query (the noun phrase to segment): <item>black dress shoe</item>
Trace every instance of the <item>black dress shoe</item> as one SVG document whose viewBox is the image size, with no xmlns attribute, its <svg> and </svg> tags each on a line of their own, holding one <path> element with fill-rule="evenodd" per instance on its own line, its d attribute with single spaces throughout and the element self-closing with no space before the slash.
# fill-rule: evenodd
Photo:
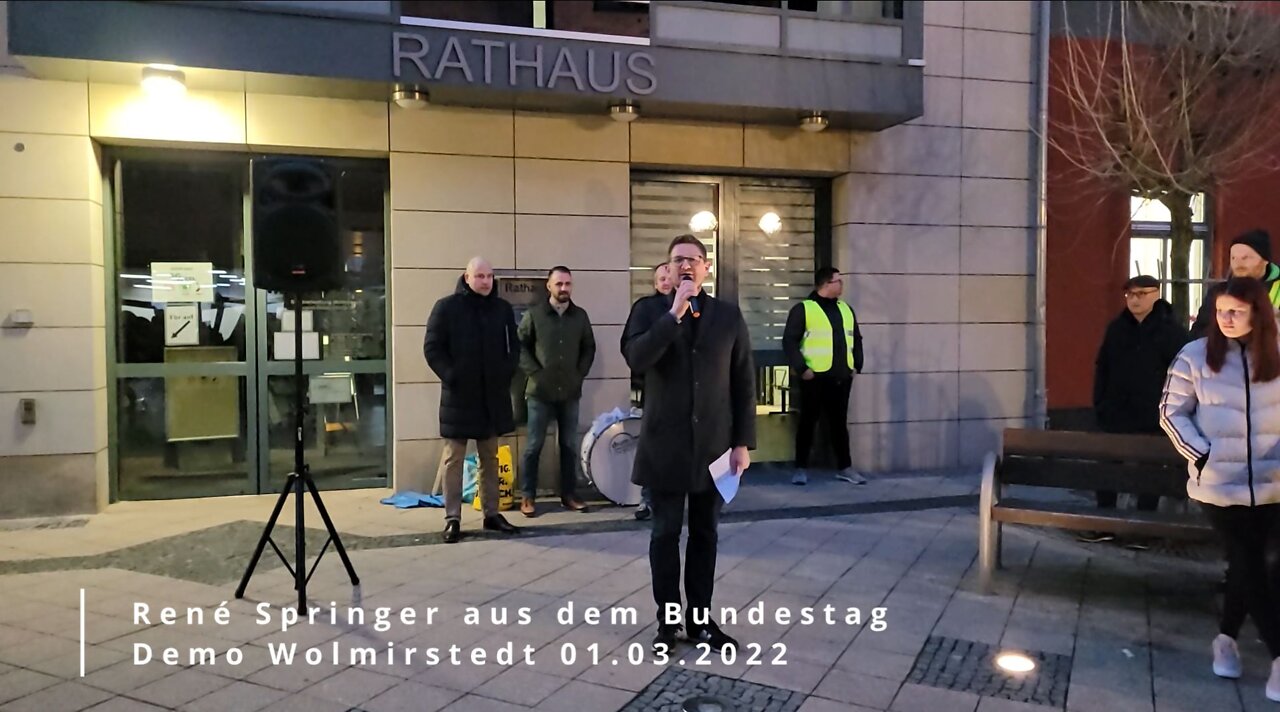
<svg viewBox="0 0 1280 712">
<path fill-rule="evenodd" d="M 450 519 L 446 521 L 443 533 L 443 541 L 446 543 L 456 543 L 460 538 L 460 523 L 458 520 Z"/>
<path fill-rule="evenodd" d="M 739 645 L 736 640 L 719 629 L 717 624 L 712 622 L 705 626 L 696 627 L 690 626 L 687 637 L 689 641 L 695 644 L 704 643 L 708 645 L 710 649 L 718 652 L 727 647 L 737 650 Z"/>
<path fill-rule="evenodd" d="M 665 645 L 665 652 L 669 653 L 674 650 L 677 642 L 677 633 L 681 630 L 681 626 L 675 625 L 660 624 L 652 643 L 652 648 L 656 653 Z"/>
<path fill-rule="evenodd" d="M 637 520 L 644 521 L 650 519 L 652 515 L 651 508 L 646 504 L 641 504 L 636 510 L 633 517 Z"/>
<path fill-rule="evenodd" d="M 483 520 L 483 529 L 491 531 L 496 531 L 508 534 L 516 534 L 520 531 L 519 528 L 511 524 L 501 515 L 494 515 Z"/>
</svg>

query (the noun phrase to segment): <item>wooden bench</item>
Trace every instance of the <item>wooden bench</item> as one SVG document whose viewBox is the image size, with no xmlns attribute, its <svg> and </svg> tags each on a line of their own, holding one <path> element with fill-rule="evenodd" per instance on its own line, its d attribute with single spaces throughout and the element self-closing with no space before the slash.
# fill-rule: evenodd
<svg viewBox="0 0 1280 712">
<path fill-rule="evenodd" d="M 1189 512 L 1146 512 L 1116 509 L 1100 509 L 1092 502 L 1053 502 L 1004 496 L 1008 485 L 1077 490 L 1111 490 L 1124 493 L 1185 497 L 1188 473 L 1186 461 L 1163 435 L 1121 435 L 1085 432 L 1005 429 L 1001 454 L 988 453 L 982 476 L 979 519 L 980 588 L 985 593 L 990 591 L 993 571 L 1000 566 L 1001 532 L 1004 523 L 1170 538 L 1202 538 L 1212 533 L 1208 523 L 1195 506 Z"/>
</svg>

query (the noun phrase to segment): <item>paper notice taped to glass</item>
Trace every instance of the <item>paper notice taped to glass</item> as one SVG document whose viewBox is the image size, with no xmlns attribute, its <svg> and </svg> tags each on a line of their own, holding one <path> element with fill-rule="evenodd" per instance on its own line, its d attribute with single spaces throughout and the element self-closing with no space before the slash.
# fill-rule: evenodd
<svg viewBox="0 0 1280 712">
<path fill-rule="evenodd" d="M 738 491 L 741 478 L 741 474 L 734 471 L 730 465 L 732 449 L 731 447 L 708 467 L 716 487 L 725 503 L 730 503 Z"/>
</svg>

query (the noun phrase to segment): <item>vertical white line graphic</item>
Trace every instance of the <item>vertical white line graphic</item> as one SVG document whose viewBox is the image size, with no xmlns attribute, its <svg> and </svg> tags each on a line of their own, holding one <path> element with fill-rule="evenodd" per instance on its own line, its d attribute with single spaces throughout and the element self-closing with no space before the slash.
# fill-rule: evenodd
<svg viewBox="0 0 1280 712">
<path fill-rule="evenodd" d="M 81 587 L 79 602 L 79 616 L 80 668 L 80 678 L 85 677 L 85 589 Z"/>
</svg>

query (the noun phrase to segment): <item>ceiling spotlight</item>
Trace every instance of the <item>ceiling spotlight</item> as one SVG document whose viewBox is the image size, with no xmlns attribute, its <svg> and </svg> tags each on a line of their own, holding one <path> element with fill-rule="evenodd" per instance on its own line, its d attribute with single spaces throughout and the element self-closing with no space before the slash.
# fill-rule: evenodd
<svg viewBox="0 0 1280 712">
<path fill-rule="evenodd" d="M 689 223 L 689 228 L 694 232 L 708 232 L 716 229 L 718 225 L 718 221 L 716 217 L 712 212 L 703 210 L 693 215 Z"/>
<path fill-rule="evenodd" d="M 629 123 L 634 121 L 640 117 L 639 106 L 630 100 L 624 100 L 612 104 L 608 107 L 610 116 L 613 120 L 625 123 Z"/>
<path fill-rule="evenodd" d="M 997 666 L 1006 672 L 1015 673 L 1026 673 L 1034 670 L 1036 666 L 1034 661 L 1030 658 L 1024 655 L 1017 653 L 1003 653 L 998 656 L 995 661 Z"/>
<path fill-rule="evenodd" d="M 430 96 L 426 87 L 397 85 L 392 93 L 392 99 L 400 108 L 418 110 L 424 109 L 429 105 Z"/>
<path fill-rule="evenodd" d="M 143 89 L 148 95 L 165 98 L 181 96 L 186 93 L 185 74 L 174 65 L 151 64 L 143 67 L 141 84 Z"/>
<path fill-rule="evenodd" d="M 828 127 L 829 121 L 824 113 L 816 111 L 804 114 L 800 120 L 800 128 L 807 132 L 814 133 L 822 131 Z"/>
<path fill-rule="evenodd" d="M 768 235 L 773 235 L 779 232 L 782 227 L 782 220 L 776 212 L 770 211 L 764 214 L 759 220 L 758 225 L 763 232 Z"/>
</svg>

